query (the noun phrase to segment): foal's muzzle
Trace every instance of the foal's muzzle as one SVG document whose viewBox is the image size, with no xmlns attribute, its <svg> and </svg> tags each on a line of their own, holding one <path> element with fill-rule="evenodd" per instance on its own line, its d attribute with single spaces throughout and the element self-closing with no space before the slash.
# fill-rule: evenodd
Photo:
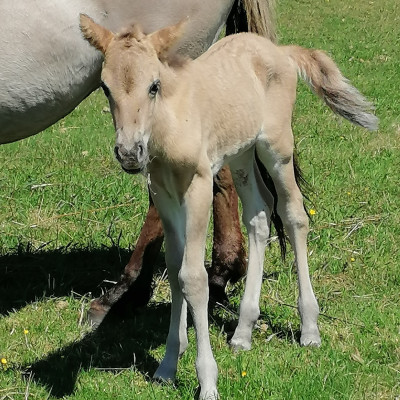
<svg viewBox="0 0 400 400">
<path fill-rule="evenodd" d="M 127 150 L 125 146 L 121 143 L 117 143 L 114 149 L 114 153 L 116 158 L 119 162 L 123 170 L 128 173 L 132 174 L 136 174 L 141 172 L 146 166 L 148 157 L 146 148 L 143 142 L 140 141 L 135 143 L 131 149 Z"/>
</svg>

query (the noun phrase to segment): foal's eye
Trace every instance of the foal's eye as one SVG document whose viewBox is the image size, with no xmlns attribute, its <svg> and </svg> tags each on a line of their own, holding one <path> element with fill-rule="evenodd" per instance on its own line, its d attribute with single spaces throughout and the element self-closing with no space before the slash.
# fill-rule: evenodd
<svg viewBox="0 0 400 400">
<path fill-rule="evenodd" d="M 161 80 L 157 79 L 150 85 L 149 90 L 149 96 L 152 98 L 154 98 L 159 90 L 160 88 L 160 81 Z"/>
<path fill-rule="evenodd" d="M 101 88 L 102 88 L 104 93 L 106 97 L 109 97 L 110 95 L 110 91 L 109 89 L 103 81 L 101 83 Z"/>
</svg>

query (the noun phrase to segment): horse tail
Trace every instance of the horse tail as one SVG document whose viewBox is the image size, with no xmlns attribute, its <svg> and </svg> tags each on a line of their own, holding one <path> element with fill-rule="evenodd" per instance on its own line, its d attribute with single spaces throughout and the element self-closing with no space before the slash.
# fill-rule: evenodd
<svg viewBox="0 0 400 400">
<path fill-rule="evenodd" d="M 323 100 L 331 109 L 335 113 L 355 124 L 370 130 L 377 130 L 379 120 L 372 112 L 374 108 L 372 104 L 344 77 L 335 63 L 326 53 L 320 50 L 315 50 L 307 49 L 297 46 L 283 46 L 282 48 L 287 55 L 297 64 L 299 76 L 309 85 L 313 92 Z"/>
<path fill-rule="evenodd" d="M 234 4 L 226 23 L 226 35 L 242 32 L 253 32 L 269 39 L 274 43 L 276 42 L 275 19 L 275 0 L 235 0 Z"/>
</svg>

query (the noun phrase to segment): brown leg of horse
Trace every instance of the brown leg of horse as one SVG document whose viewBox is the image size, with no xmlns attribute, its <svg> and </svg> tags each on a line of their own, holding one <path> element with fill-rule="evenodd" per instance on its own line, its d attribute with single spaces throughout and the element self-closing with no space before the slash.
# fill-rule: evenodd
<svg viewBox="0 0 400 400">
<path fill-rule="evenodd" d="M 213 210 L 214 232 L 212 262 L 212 266 L 208 269 L 210 292 L 210 296 L 213 301 L 221 302 L 227 300 L 225 292 L 225 288 L 228 281 L 234 282 L 241 278 L 245 273 L 247 268 L 246 256 L 246 252 L 243 245 L 243 240 L 238 213 L 238 198 L 233 183 L 231 174 L 228 167 L 224 167 L 217 175 L 214 179 L 214 195 Z"/>
<path fill-rule="evenodd" d="M 226 301 L 225 288 L 228 281 L 236 282 L 246 271 L 246 253 L 243 246 L 243 236 L 241 232 L 238 214 L 238 200 L 229 169 L 224 167 L 214 179 L 214 237 L 212 266 L 208 269 L 210 289 L 210 296 L 213 301 L 221 302 Z M 126 306 L 131 307 L 146 305 L 150 298 L 154 263 L 158 257 L 163 240 L 163 234 L 162 225 L 156 209 L 150 197 L 150 204 L 147 216 L 135 249 L 120 279 L 116 285 L 91 303 L 88 315 L 89 321 L 98 326 L 114 304 L 118 308 Z"/>
<path fill-rule="evenodd" d="M 151 288 L 153 273 L 153 268 L 161 248 L 164 236 L 161 221 L 157 211 L 150 196 L 150 201 L 149 210 L 134 251 L 117 284 L 110 289 L 104 294 L 92 302 L 89 310 L 88 317 L 89 321 L 95 325 L 99 325 L 114 304 L 119 309 L 125 306 L 132 308 L 135 306 L 142 306 L 147 304 L 151 296 L 152 291 Z"/>
</svg>

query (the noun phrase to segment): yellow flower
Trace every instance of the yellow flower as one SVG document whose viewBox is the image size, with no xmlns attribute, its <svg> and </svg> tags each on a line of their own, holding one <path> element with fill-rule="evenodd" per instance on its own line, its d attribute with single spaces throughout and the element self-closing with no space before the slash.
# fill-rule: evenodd
<svg viewBox="0 0 400 400">
<path fill-rule="evenodd" d="M 23 333 L 26 335 L 30 332 L 29 331 L 28 329 L 24 329 Z"/>
<path fill-rule="evenodd" d="M 248 374 L 247 373 L 246 371 L 242 371 L 241 374 L 242 377 L 244 377 Z"/>
<path fill-rule="evenodd" d="M 0 363 L 1 361 L 1 364 L 5 366 L 6 364 L 7 366 L 7 359 L 5 358 L 1 358 Z"/>
<path fill-rule="evenodd" d="M 347 195 L 351 195 L 351 192 L 347 192 Z"/>
<path fill-rule="evenodd" d="M 354 256 L 353 258 L 352 256 L 350 259 L 351 262 L 354 262 L 355 260 Z"/>
<path fill-rule="evenodd" d="M 309 212 L 310 215 L 315 215 L 316 213 L 317 212 L 313 209 L 310 209 Z"/>
</svg>

